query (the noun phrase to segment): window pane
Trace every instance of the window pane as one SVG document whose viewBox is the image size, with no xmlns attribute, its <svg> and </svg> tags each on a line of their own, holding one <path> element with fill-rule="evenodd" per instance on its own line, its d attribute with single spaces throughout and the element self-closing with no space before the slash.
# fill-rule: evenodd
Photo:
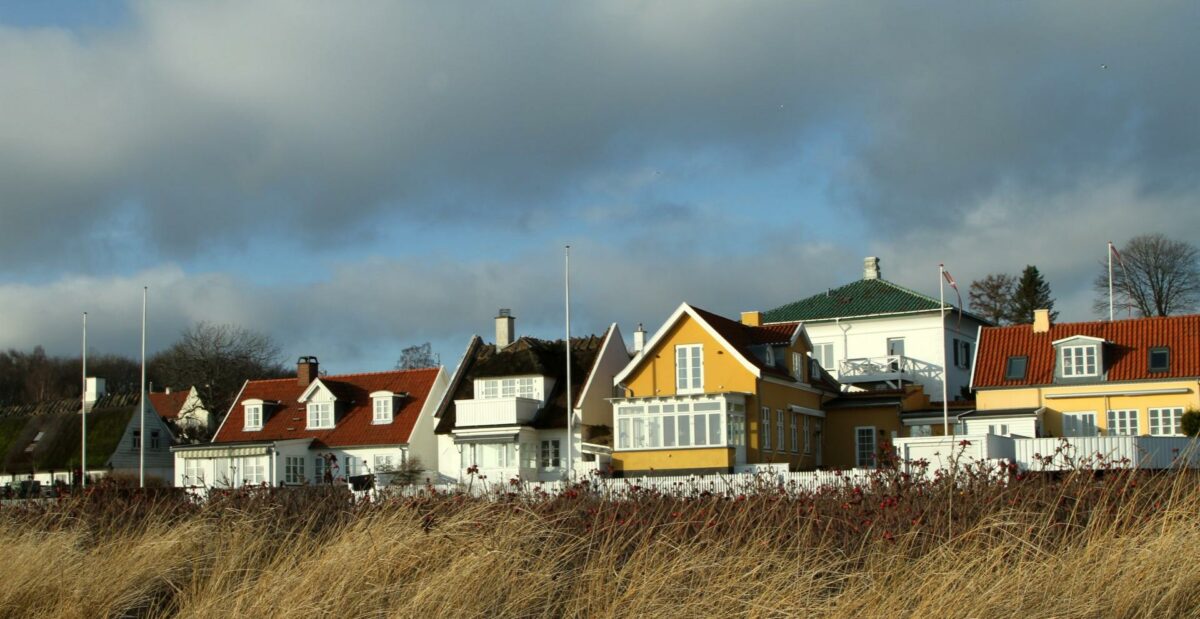
<svg viewBox="0 0 1200 619">
<path fill-rule="evenodd" d="M 618 449 L 626 449 L 630 448 L 630 441 L 629 437 L 631 420 L 627 418 L 621 418 L 618 422 Z"/>
<path fill-rule="evenodd" d="M 691 445 L 691 415 L 679 415 L 677 418 L 677 427 L 678 431 L 677 435 L 679 447 L 680 446 L 686 447 Z"/>
<path fill-rule="evenodd" d="M 701 414 L 698 414 L 693 416 L 694 432 L 694 445 L 699 446 L 706 444 L 705 419 L 705 415 Z"/>
<path fill-rule="evenodd" d="M 649 437 L 647 446 L 653 448 L 658 448 L 662 446 L 661 437 L 661 424 L 662 422 L 660 417 L 652 417 L 647 419 L 647 423 L 649 432 Z"/>
<path fill-rule="evenodd" d="M 636 417 L 632 419 L 633 424 L 632 431 L 635 448 L 642 448 L 646 447 L 645 443 L 644 426 L 644 419 Z"/>
<path fill-rule="evenodd" d="M 708 416 L 708 445 L 722 445 L 720 426 L 720 419 L 721 415 L 718 413 L 710 413 Z"/>
<path fill-rule="evenodd" d="M 676 426 L 675 418 L 671 416 L 663 417 L 663 446 L 667 447 L 671 447 L 675 446 Z"/>
</svg>

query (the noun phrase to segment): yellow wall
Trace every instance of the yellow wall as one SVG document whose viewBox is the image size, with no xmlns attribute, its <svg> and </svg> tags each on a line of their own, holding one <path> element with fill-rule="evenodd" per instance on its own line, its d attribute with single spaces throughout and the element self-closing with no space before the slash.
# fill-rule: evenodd
<svg viewBox="0 0 1200 619">
<path fill-rule="evenodd" d="M 882 448 L 883 443 L 891 441 L 892 432 L 900 433 L 902 429 L 899 413 L 895 406 L 886 407 L 866 407 L 855 409 L 832 410 L 827 413 L 824 464 L 832 468 L 850 468 L 856 465 L 856 443 L 855 428 L 862 426 L 874 426 L 876 430 L 876 444 Z"/>
<path fill-rule="evenodd" d="M 662 471 L 690 469 L 727 469 L 732 466 L 734 458 L 734 450 L 730 448 L 719 448 L 674 449 L 616 452 L 613 456 L 613 469 L 620 471 L 647 471 L 651 470 Z"/>
<path fill-rule="evenodd" d="M 977 396 L 978 409 L 983 410 L 1029 407 L 1046 407 L 1043 432 L 1053 436 L 1062 436 L 1062 412 L 1095 412 L 1097 426 L 1102 430 L 1107 431 L 1107 410 L 1138 410 L 1138 428 L 1141 435 L 1149 434 L 1149 409 L 1180 407 L 1184 409 L 1200 409 L 1200 381 L 1163 380 L 1113 384 L 1097 383 L 1009 389 L 981 390 Z M 1153 389 L 1188 389 L 1187 393 L 1148 395 L 1121 395 L 1125 392 Z M 1091 393 L 1102 392 L 1110 395 L 1069 398 L 1053 398 L 1048 395 Z"/>
<path fill-rule="evenodd" d="M 703 344 L 703 387 L 705 393 L 736 392 L 753 393 L 755 389 L 755 378 L 747 368 L 738 361 L 732 353 L 719 346 L 703 327 L 686 314 L 652 350 L 647 351 L 639 366 L 625 381 L 627 389 L 626 395 L 630 397 L 669 396 L 676 395 L 675 382 L 675 349 L 677 345 Z"/>
</svg>

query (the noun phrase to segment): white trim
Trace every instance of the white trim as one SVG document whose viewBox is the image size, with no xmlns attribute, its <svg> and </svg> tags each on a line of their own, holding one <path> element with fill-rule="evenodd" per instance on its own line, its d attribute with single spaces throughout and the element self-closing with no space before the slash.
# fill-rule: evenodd
<svg viewBox="0 0 1200 619">
<path fill-rule="evenodd" d="M 792 412 L 798 413 L 822 419 L 826 417 L 826 413 L 817 409 L 814 409 L 797 405 L 789 405 L 788 409 Z"/>
<path fill-rule="evenodd" d="M 699 323 L 702 327 L 717 343 L 721 345 L 753 375 L 757 378 L 762 378 L 761 370 L 747 359 L 734 347 L 704 320 L 699 315 L 688 303 L 684 302 L 670 316 L 647 343 L 643 349 L 614 379 L 614 385 L 623 383 L 626 378 L 641 366 L 648 353 L 654 350 L 659 343 L 685 313 Z"/>
<path fill-rule="evenodd" d="M 1072 393 L 1058 393 L 1044 394 L 1045 399 L 1060 399 L 1090 397 L 1113 396 L 1130 396 L 1153 395 L 1182 394 L 1191 392 L 1190 388 L 1182 387 L 1178 388 L 1147 389 L 1139 390 L 1086 392 Z"/>
<path fill-rule="evenodd" d="M 465 378 L 466 370 L 467 360 L 475 347 L 485 345 L 482 339 L 478 334 L 474 334 L 463 353 L 460 357 L 459 362 L 454 372 L 450 377 L 448 386 L 438 404 L 434 417 L 440 420 L 442 416 L 441 414 L 449 405 L 453 400 L 454 393 L 462 378 Z"/>
<path fill-rule="evenodd" d="M 298 402 L 307 404 L 307 400 L 311 397 L 313 391 L 319 387 L 325 390 L 329 395 L 333 402 L 337 402 L 337 397 L 327 386 L 322 383 L 320 378 L 315 378 L 296 401 Z"/>
<path fill-rule="evenodd" d="M 230 406 L 225 416 L 219 425 L 210 442 L 215 443 L 218 436 L 231 415 L 232 411 L 235 406 L 239 406 L 242 393 L 243 393 L 250 380 L 245 380 L 237 395 L 232 401 Z"/>
<path fill-rule="evenodd" d="M 588 393 L 598 368 L 611 341 L 612 341 L 614 332 L 619 332 L 618 324 L 614 321 L 610 326 L 603 342 L 594 360 L 593 365 L 589 371 L 587 378 L 578 396 L 578 401 L 582 403 Z M 578 407 L 572 407 L 573 410 L 578 410 Z M 629 353 L 626 349 L 626 357 Z M 623 338 L 622 340 L 622 346 L 624 346 Z"/>
<path fill-rule="evenodd" d="M 969 391 L 975 391 L 974 383 L 976 370 L 978 366 L 978 361 L 979 351 L 982 341 L 982 324 L 977 329 L 976 338 L 974 346 L 971 370 L 969 382 Z M 945 368 L 943 368 L 943 373 L 945 373 Z"/>
<path fill-rule="evenodd" d="M 1065 342 L 1076 340 L 1084 340 L 1101 343 L 1107 342 L 1107 340 L 1090 336 L 1080 335 L 1074 335 L 1051 342 L 1051 346 L 1057 346 Z"/>
<path fill-rule="evenodd" d="M 385 391 L 376 391 L 369 394 L 369 397 L 373 399 L 388 397 L 396 397 L 396 393 L 391 391 L 383 390 Z"/>
</svg>

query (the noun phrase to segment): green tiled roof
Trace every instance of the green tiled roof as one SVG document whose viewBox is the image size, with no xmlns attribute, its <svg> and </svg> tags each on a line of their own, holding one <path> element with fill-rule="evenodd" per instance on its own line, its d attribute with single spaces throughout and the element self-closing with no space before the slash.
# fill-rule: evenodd
<svg viewBox="0 0 1200 619">
<path fill-rule="evenodd" d="M 881 279 L 864 279 L 764 312 L 763 323 L 802 321 L 817 321 L 882 314 L 936 311 L 940 308 L 938 300 Z"/>
</svg>

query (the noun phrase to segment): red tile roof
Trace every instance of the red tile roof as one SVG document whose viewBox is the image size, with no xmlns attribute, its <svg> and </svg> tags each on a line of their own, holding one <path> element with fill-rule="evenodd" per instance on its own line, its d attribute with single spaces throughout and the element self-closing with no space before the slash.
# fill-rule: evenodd
<svg viewBox="0 0 1200 619">
<path fill-rule="evenodd" d="M 247 383 L 214 439 L 214 443 L 314 438 L 314 447 L 344 447 L 348 446 L 404 444 L 409 442 L 411 433 L 434 385 L 439 368 L 422 369 L 319 377 L 337 398 L 337 415 L 334 429 L 306 430 L 307 414 L 305 406 L 297 401 L 306 388 L 298 383 L 296 378 L 251 381 Z M 374 424 L 372 402 L 369 394 L 376 391 L 408 392 L 409 396 L 399 401 L 391 424 Z M 250 399 L 280 402 L 278 406 L 270 406 L 262 430 L 245 431 L 243 402 Z"/>
<path fill-rule="evenodd" d="M 190 389 L 186 391 L 175 391 L 170 393 L 154 392 L 149 393 L 149 401 L 157 413 L 162 417 L 168 419 L 177 419 L 185 402 L 190 394 Z"/>
<path fill-rule="evenodd" d="M 1115 321 L 1054 324 L 1046 333 L 1033 333 L 1031 324 L 983 328 L 978 346 L 974 383 L 976 388 L 986 388 L 1050 384 L 1054 382 L 1055 358 L 1052 342 L 1075 336 L 1085 336 L 1104 339 L 1106 343 L 1103 353 L 1107 381 L 1123 381 L 1189 377 L 1200 377 L 1200 315 L 1146 318 Z M 1164 372 L 1149 372 L 1148 357 L 1150 348 L 1163 346 L 1170 348 L 1170 368 Z M 1027 374 L 1025 380 L 1005 380 L 1005 374 L 1008 357 L 1028 356 Z"/>
</svg>

